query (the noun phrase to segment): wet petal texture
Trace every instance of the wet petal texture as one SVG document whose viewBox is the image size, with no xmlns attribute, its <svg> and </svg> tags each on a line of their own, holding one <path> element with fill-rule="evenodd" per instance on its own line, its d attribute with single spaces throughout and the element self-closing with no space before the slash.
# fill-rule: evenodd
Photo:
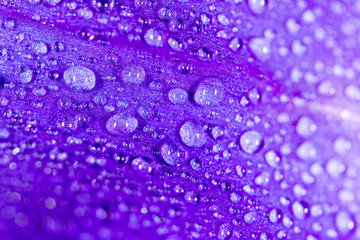
<svg viewBox="0 0 360 240">
<path fill-rule="evenodd" d="M 360 239 L 359 220 L 360 120 L 359 113 L 360 87 L 359 25 L 360 1 L 252 0 L 207 1 L 185 0 L 93 0 L 89 1 L 45 0 L 10 0 L 0 3 L 0 239 L 70 239 L 81 240 L 104 239 L 164 239 L 168 240 L 205 239 Z"/>
</svg>

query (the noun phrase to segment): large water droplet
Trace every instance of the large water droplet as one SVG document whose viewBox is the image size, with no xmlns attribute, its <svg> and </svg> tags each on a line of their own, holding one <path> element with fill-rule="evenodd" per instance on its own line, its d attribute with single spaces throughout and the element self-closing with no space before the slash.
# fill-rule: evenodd
<svg viewBox="0 0 360 240">
<path fill-rule="evenodd" d="M 317 129 L 317 127 L 313 120 L 306 116 L 302 116 L 304 117 L 301 117 L 296 126 L 296 131 L 298 135 L 303 137 L 306 138 L 307 138 L 313 135 Z"/>
<path fill-rule="evenodd" d="M 183 89 L 179 88 L 177 88 L 170 90 L 170 92 L 168 93 L 168 97 L 171 102 L 175 104 L 183 104 L 187 101 L 188 97 L 188 93 Z"/>
<path fill-rule="evenodd" d="M 145 40 L 150 46 L 161 47 L 163 46 L 163 38 L 157 30 L 151 28 L 145 33 L 144 38 Z"/>
<path fill-rule="evenodd" d="M 292 204 L 292 211 L 294 215 L 297 219 L 305 219 L 309 214 L 309 209 L 304 202 L 296 201 Z"/>
<path fill-rule="evenodd" d="M 27 67 L 26 67 L 22 69 L 20 73 L 19 80 L 18 78 L 19 82 L 26 84 L 24 83 L 28 83 L 32 80 L 33 76 L 33 71 Z"/>
<path fill-rule="evenodd" d="M 149 163 L 142 158 L 140 157 L 133 159 L 132 163 L 132 167 L 136 170 L 141 172 L 142 173 L 147 174 L 145 173 L 150 173 L 152 170 L 152 168 Z"/>
<path fill-rule="evenodd" d="M 46 44 L 44 42 L 40 41 L 39 42 L 35 42 L 33 45 L 33 49 L 35 54 L 42 55 L 46 54 L 48 52 L 48 48 Z"/>
<path fill-rule="evenodd" d="M 127 83 L 140 84 L 143 82 L 144 82 L 146 75 L 144 68 L 138 65 L 127 65 L 123 70 L 121 74 L 123 81 Z"/>
<path fill-rule="evenodd" d="M 212 77 L 208 77 L 208 78 L 203 79 L 199 85 L 198 86 L 194 96 L 194 99 L 196 103 L 202 106 L 213 106 L 219 104 L 223 99 L 225 94 L 224 87 L 220 80 L 216 78 Z"/>
<path fill-rule="evenodd" d="M 339 211 L 336 215 L 335 220 L 336 226 L 339 231 L 342 235 L 348 235 L 355 227 L 355 223 L 353 219 L 347 211 Z"/>
<path fill-rule="evenodd" d="M 71 67 L 65 71 L 63 76 L 66 83 L 67 84 L 74 88 L 78 90 L 91 90 L 95 87 L 96 79 L 95 75 L 93 71 L 85 67 L 79 66 L 74 66 L 76 67 Z"/>
<path fill-rule="evenodd" d="M 265 61 L 269 59 L 271 50 L 270 42 L 268 39 L 264 38 L 254 38 L 249 41 L 249 47 L 252 52 L 255 56 L 255 57 L 261 61 Z"/>
<path fill-rule="evenodd" d="M 310 161 L 315 159 L 317 154 L 316 148 L 315 148 L 314 144 L 310 141 L 306 141 L 303 143 L 297 148 L 296 153 L 299 158 L 306 161 Z"/>
<path fill-rule="evenodd" d="M 272 150 L 271 150 L 267 152 L 266 151 L 264 158 L 265 156 L 265 160 L 269 166 L 273 167 L 277 167 L 279 162 L 280 162 L 280 158 L 277 154 L 277 153 Z"/>
<path fill-rule="evenodd" d="M 251 11 L 255 14 L 261 14 L 265 12 L 266 8 L 266 0 L 248 0 L 249 7 Z"/>
<path fill-rule="evenodd" d="M 281 211 L 275 208 L 271 210 L 269 214 L 269 218 L 270 222 L 275 223 L 279 222 L 280 218 L 281 220 L 282 215 Z"/>
<path fill-rule="evenodd" d="M 161 147 L 161 155 L 164 161 L 168 164 L 173 166 L 174 165 L 180 162 L 182 157 L 183 157 L 180 150 L 175 146 L 171 145 L 167 143 L 164 143 Z"/>
<path fill-rule="evenodd" d="M 248 224 L 251 224 L 255 222 L 256 220 L 257 222 L 257 216 L 255 212 L 251 212 L 247 213 L 244 217 L 244 221 Z"/>
<path fill-rule="evenodd" d="M 326 171 L 331 177 L 336 178 L 340 176 L 346 169 L 346 166 L 339 160 L 335 158 L 332 158 L 327 162 L 325 167 Z"/>
<path fill-rule="evenodd" d="M 221 225 L 220 225 L 217 238 L 220 240 L 226 240 L 230 239 L 230 238 L 232 234 L 232 229 L 230 224 L 226 223 L 225 223 Z"/>
<path fill-rule="evenodd" d="M 257 152 L 262 148 L 264 143 L 264 139 L 262 135 L 258 132 L 254 130 L 250 130 L 252 131 L 248 131 L 242 134 L 240 138 L 240 145 L 244 152 L 248 153 L 249 154 L 253 154 Z"/>
<path fill-rule="evenodd" d="M 138 124 L 137 118 L 123 114 L 120 113 L 113 116 L 107 121 L 106 125 L 106 129 L 111 133 L 117 135 L 119 135 L 131 133 L 137 128 Z"/>
<path fill-rule="evenodd" d="M 190 147 L 199 147 L 203 146 L 206 142 L 206 134 L 202 127 L 200 125 L 196 124 L 192 121 L 187 121 L 180 129 L 180 135 L 182 140 L 184 144 Z"/>
</svg>

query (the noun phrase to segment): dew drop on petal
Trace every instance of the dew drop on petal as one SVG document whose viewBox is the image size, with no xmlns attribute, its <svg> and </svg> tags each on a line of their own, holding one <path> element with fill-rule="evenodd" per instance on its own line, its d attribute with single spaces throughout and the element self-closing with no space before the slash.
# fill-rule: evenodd
<svg viewBox="0 0 360 240">
<path fill-rule="evenodd" d="M 262 135 L 258 132 L 254 130 L 250 130 L 252 131 L 248 131 L 242 134 L 240 138 L 240 145 L 244 152 L 248 153 L 249 154 L 253 154 L 257 152 L 262 148 L 264 143 L 264 139 Z"/>
<path fill-rule="evenodd" d="M 147 161 L 140 157 L 134 158 L 131 164 L 134 169 L 139 172 L 144 174 L 149 173 L 152 171 L 152 167 L 150 165 Z"/>
<path fill-rule="evenodd" d="M 164 161 L 168 164 L 172 166 L 179 163 L 182 157 L 181 151 L 176 147 L 168 143 L 164 143 L 161 147 L 161 155 Z"/>
<path fill-rule="evenodd" d="M 255 57 L 261 61 L 265 61 L 269 59 L 271 51 L 270 41 L 268 39 L 264 38 L 254 38 L 249 41 L 249 47 L 251 51 L 255 56 Z"/>
<path fill-rule="evenodd" d="M 131 133 L 137 128 L 138 124 L 138 120 L 134 117 L 125 115 L 120 113 L 113 116 L 107 121 L 106 126 L 107 131 L 113 134 L 117 135 L 121 135 Z"/>
<path fill-rule="evenodd" d="M 353 219 L 347 211 L 339 211 L 336 215 L 335 220 L 336 226 L 340 233 L 344 236 L 348 235 L 355 227 L 355 223 Z"/>
<path fill-rule="evenodd" d="M 307 138 L 311 136 L 316 132 L 317 128 L 317 126 L 314 121 L 310 118 L 306 116 L 302 116 L 304 117 L 301 117 L 296 126 L 296 131 L 298 135 L 302 137 Z"/>
<path fill-rule="evenodd" d="M 305 141 L 297 148 L 296 153 L 297 155 L 301 160 L 310 161 L 315 159 L 317 155 L 317 153 L 316 149 L 314 145 L 311 141 Z"/>
<path fill-rule="evenodd" d="M 170 101 L 174 104 L 183 104 L 187 101 L 188 97 L 188 93 L 183 89 L 179 88 L 177 88 L 170 90 L 170 92 L 168 93 L 168 97 Z"/>
<path fill-rule="evenodd" d="M 184 144 L 190 147 L 199 147 L 203 146 L 206 142 L 206 134 L 202 127 L 192 121 L 186 121 L 188 122 L 184 123 L 180 129 L 180 135 L 182 140 Z"/>
<path fill-rule="evenodd" d="M 198 86 L 195 93 L 194 98 L 195 102 L 199 105 L 204 106 L 212 106 L 217 105 L 223 100 L 225 93 L 224 87 L 220 80 L 216 78 L 212 77 L 208 77 L 208 78 L 203 79 Z"/>
<path fill-rule="evenodd" d="M 220 225 L 217 237 L 220 240 L 226 240 L 230 239 L 230 238 L 232 234 L 232 229 L 230 224 L 226 223 Z"/>
<path fill-rule="evenodd" d="M 304 202 L 296 201 L 292 204 L 291 208 L 294 215 L 297 219 L 305 219 L 309 214 L 309 209 L 305 203 Z"/>
<path fill-rule="evenodd" d="M 265 12 L 266 8 L 266 0 L 248 0 L 249 7 L 251 11 L 255 14 L 261 14 Z"/>
<path fill-rule="evenodd" d="M 145 41 L 151 46 L 159 47 L 163 46 L 163 38 L 157 30 L 150 28 L 152 29 L 147 30 L 147 31 L 144 36 Z"/>
<path fill-rule="evenodd" d="M 273 167 L 277 167 L 279 162 L 280 162 L 280 158 L 276 152 L 272 150 L 269 150 L 271 151 L 266 152 L 264 158 L 265 156 L 265 160 L 269 166 Z"/>
<path fill-rule="evenodd" d="M 63 76 L 66 83 L 67 84 L 74 88 L 78 90 L 83 90 L 87 91 L 92 90 L 95 86 L 96 83 L 96 79 L 95 75 L 93 71 L 85 67 L 79 66 L 74 66 L 76 67 L 71 67 L 65 71 Z"/>
<path fill-rule="evenodd" d="M 146 75 L 144 68 L 138 65 L 128 65 L 122 70 L 121 75 L 122 78 L 125 83 L 140 84 L 143 82 L 144 82 Z"/>
</svg>

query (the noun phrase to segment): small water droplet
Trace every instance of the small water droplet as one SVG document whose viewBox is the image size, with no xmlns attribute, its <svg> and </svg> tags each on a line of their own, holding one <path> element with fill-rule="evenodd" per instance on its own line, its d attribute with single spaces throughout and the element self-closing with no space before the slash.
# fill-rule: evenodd
<svg viewBox="0 0 360 240">
<path fill-rule="evenodd" d="M 277 223 L 281 220 L 282 216 L 282 212 L 278 209 L 275 208 L 271 210 L 269 214 L 269 221 L 273 223 Z"/>
<path fill-rule="evenodd" d="M 346 167 L 340 160 L 339 160 L 335 158 L 331 158 L 326 164 L 325 168 L 327 173 L 332 177 L 335 178 L 339 177 L 344 171 L 345 173 Z"/>
</svg>

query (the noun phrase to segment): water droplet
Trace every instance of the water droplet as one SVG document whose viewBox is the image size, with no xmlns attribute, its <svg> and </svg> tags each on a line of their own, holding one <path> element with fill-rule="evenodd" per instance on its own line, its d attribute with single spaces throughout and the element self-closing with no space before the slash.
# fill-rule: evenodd
<svg viewBox="0 0 360 240">
<path fill-rule="evenodd" d="M 218 139 L 220 137 L 224 134 L 224 130 L 223 127 L 219 126 L 214 126 L 216 127 L 213 127 L 211 132 L 214 139 Z"/>
<path fill-rule="evenodd" d="M 33 45 L 33 49 L 35 54 L 42 55 L 46 54 L 48 52 L 48 48 L 46 44 L 44 42 L 40 41 L 39 42 L 35 42 Z"/>
<path fill-rule="evenodd" d="M 230 239 L 230 238 L 232 234 L 232 228 L 230 224 L 226 223 L 220 225 L 217 237 L 220 240 L 226 240 Z"/>
<path fill-rule="evenodd" d="M 241 195 L 236 192 L 233 192 L 232 194 L 231 192 L 230 199 L 233 203 L 237 203 L 240 202 L 241 199 Z"/>
<path fill-rule="evenodd" d="M 236 38 L 232 39 L 228 46 L 229 48 L 235 52 L 237 52 L 242 46 L 242 41 L 240 39 Z"/>
<path fill-rule="evenodd" d="M 346 169 L 346 166 L 339 160 L 335 158 L 332 158 L 327 162 L 325 167 L 326 171 L 331 177 L 336 178 L 340 176 Z"/>
<path fill-rule="evenodd" d="M 335 95 L 336 91 L 336 90 L 333 83 L 330 81 L 325 80 L 327 81 L 322 81 L 319 85 L 317 89 L 319 94 L 325 96 L 331 96 Z"/>
<path fill-rule="evenodd" d="M 277 154 L 277 153 L 272 150 L 271 150 L 267 152 L 266 151 L 264 158 L 265 156 L 265 160 L 269 166 L 274 167 L 274 168 L 277 167 L 279 162 L 280 162 L 280 158 Z"/>
<path fill-rule="evenodd" d="M 264 38 L 254 38 L 249 41 L 249 47 L 252 52 L 255 56 L 255 57 L 261 61 L 265 61 L 269 59 L 271 51 L 270 41 L 268 39 Z"/>
<path fill-rule="evenodd" d="M 268 184 L 270 180 L 270 173 L 267 172 L 263 172 L 256 176 L 256 177 L 254 181 L 254 184 L 260 186 L 264 186 Z"/>
<path fill-rule="evenodd" d="M 190 164 L 192 168 L 196 171 L 197 171 L 201 170 L 202 166 L 201 160 L 197 158 L 194 158 L 190 160 Z"/>
<path fill-rule="evenodd" d="M 161 147 L 161 155 L 164 161 L 168 164 L 172 166 L 179 163 L 183 157 L 180 150 L 176 147 L 167 143 L 164 143 Z"/>
<path fill-rule="evenodd" d="M 339 137 L 337 137 L 333 143 L 333 148 L 334 152 L 340 155 L 344 155 L 351 149 L 351 145 L 352 145 L 350 141 L 345 138 L 341 136 Z"/>
<path fill-rule="evenodd" d="M 271 210 L 269 214 L 269 221 L 273 223 L 275 223 L 279 222 L 282 217 L 282 212 L 279 210 L 275 208 Z"/>
<path fill-rule="evenodd" d="M 295 201 L 292 205 L 292 211 L 294 215 L 297 219 L 305 219 L 309 214 L 309 207 L 308 209 L 307 204 L 301 201 Z"/>
<path fill-rule="evenodd" d="M 251 212 L 247 213 L 244 217 L 244 220 L 247 224 L 251 224 L 257 221 L 257 216 L 255 212 Z"/>
<path fill-rule="evenodd" d="M 351 84 L 349 85 L 345 88 L 345 93 L 346 97 L 347 97 L 352 100 L 357 101 L 359 101 L 360 99 L 360 88 L 355 85 Z"/>
<path fill-rule="evenodd" d="M 101 13 L 109 11 L 114 7 L 114 0 L 92 0 L 92 5 L 94 9 L 98 12 L 102 12 Z"/>
<path fill-rule="evenodd" d="M 132 163 L 132 167 L 136 170 L 139 171 L 144 174 L 149 173 L 152 171 L 152 167 L 150 165 L 147 161 L 140 157 L 133 159 Z"/>
<path fill-rule="evenodd" d="M 259 91 L 255 88 L 254 88 L 250 90 L 248 94 L 249 99 L 251 103 L 255 105 L 258 104 L 260 97 Z"/>
<path fill-rule="evenodd" d="M 19 82 L 20 82 L 24 84 L 29 83 L 33 78 L 33 71 L 27 67 L 25 67 L 21 70 L 19 78 Z"/>
<path fill-rule="evenodd" d="M 113 116 L 107 121 L 106 126 L 107 131 L 113 134 L 117 135 L 121 135 L 131 133 L 137 129 L 138 123 L 137 118 L 120 113 Z"/>
<path fill-rule="evenodd" d="M 121 74 L 123 81 L 126 83 L 140 84 L 145 81 L 146 74 L 144 68 L 138 65 L 127 65 L 123 70 Z"/>
<path fill-rule="evenodd" d="M 335 221 L 337 229 L 338 229 L 340 233 L 344 236 L 348 235 L 355 227 L 355 223 L 354 220 L 347 211 L 339 211 L 336 215 Z"/>
<path fill-rule="evenodd" d="M 216 78 L 212 77 L 208 77 L 208 78 L 203 79 L 197 88 L 194 97 L 194 99 L 196 103 L 202 106 L 213 106 L 218 104 L 223 100 L 225 93 L 224 87 L 220 80 Z"/>
<path fill-rule="evenodd" d="M 66 83 L 67 84 L 74 88 L 78 90 L 84 90 L 88 91 L 93 89 L 95 87 L 96 79 L 95 75 L 93 71 L 85 67 L 79 66 L 74 66 L 76 67 L 71 67 L 65 71 L 63 76 Z"/>
<path fill-rule="evenodd" d="M 296 126 L 296 131 L 298 135 L 302 137 L 307 138 L 311 136 L 316 132 L 317 128 L 317 126 L 312 119 L 306 116 L 302 116 L 304 117 L 301 117 Z"/>
<path fill-rule="evenodd" d="M 150 46 L 161 47 L 163 46 L 163 38 L 157 30 L 151 28 L 145 33 L 144 38 L 145 40 Z"/>
<path fill-rule="evenodd" d="M 242 134 L 240 138 L 240 145 L 244 152 L 248 153 L 249 154 L 253 154 L 257 152 L 262 148 L 264 143 L 264 139 L 262 135 L 258 132 L 254 130 L 250 130 L 252 131 L 248 131 Z"/>
<path fill-rule="evenodd" d="M 190 147 L 199 147 L 203 146 L 206 142 L 206 134 L 202 127 L 200 125 L 196 124 L 192 121 L 186 121 L 188 122 L 184 123 L 180 129 L 180 135 L 182 140 L 184 144 Z"/>
<path fill-rule="evenodd" d="M 295 197 L 298 198 L 300 198 L 306 196 L 307 192 L 305 188 L 301 185 L 299 184 L 295 184 L 293 188 L 293 192 Z"/>
<path fill-rule="evenodd" d="M 225 16 L 227 15 L 221 14 L 220 13 L 217 17 L 218 20 L 220 24 L 224 25 L 225 26 L 229 25 L 230 23 L 229 19 Z"/>
<path fill-rule="evenodd" d="M 60 0 L 45 0 L 45 2 L 49 5 L 53 7 L 57 5 L 62 1 Z"/>
<path fill-rule="evenodd" d="M 12 30 L 16 28 L 16 24 L 15 20 L 11 19 L 4 19 L 3 23 L 2 24 L 3 28 L 7 30 Z"/>
<path fill-rule="evenodd" d="M 316 148 L 315 148 L 314 144 L 310 141 L 306 141 L 303 143 L 297 148 L 296 153 L 299 158 L 306 161 L 310 161 L 315 159 L 317 154 Z"/>
<path fill-rule="evenodd" d="M 10 136 L 10 132 L 6 129 L 4 128 L 0 128 L 0 139 L 6 139 Z"/>
<path fill-rule="evenodd" d="M 168 97 L 170 101 L 174 104 L 183 104 L 187 101 L 188 97 L 188 93 L 183 89 L 179 88 L 177 88 L 170 90 L 170 92 L 168 93 Z"/>
<path fill-rule="evenodd" d="M 261 14 L 265 12 L 266 8 L 266 0 L 248 0 L 249 7 L 251 11 L 255 14 Z"/>
</svg>

